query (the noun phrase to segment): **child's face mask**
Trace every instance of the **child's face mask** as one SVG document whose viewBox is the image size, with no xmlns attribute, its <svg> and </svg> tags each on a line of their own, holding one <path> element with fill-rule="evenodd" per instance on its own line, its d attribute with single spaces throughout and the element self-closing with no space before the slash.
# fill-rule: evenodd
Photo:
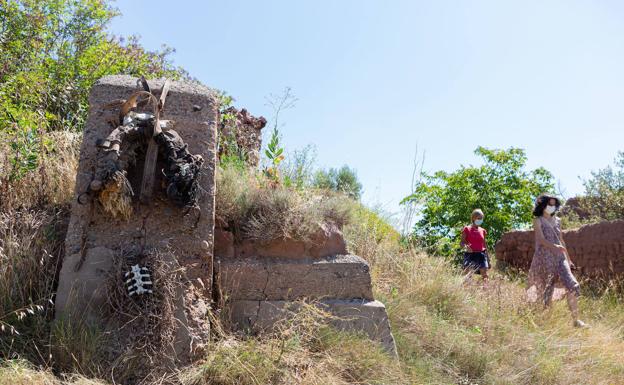
<svg viewBox="0 0 624 385">
<path fill-rule="evenodd" d="M 478 226 L 479 226 L 483 223 L 483 219 L 477 219 L 473 222 Z"/>
</svg>

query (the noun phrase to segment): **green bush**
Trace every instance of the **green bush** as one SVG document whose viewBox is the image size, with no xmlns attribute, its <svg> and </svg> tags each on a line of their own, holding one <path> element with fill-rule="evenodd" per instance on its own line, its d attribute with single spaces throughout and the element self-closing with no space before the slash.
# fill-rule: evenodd
<svg viewBox="0 0 624 385">
<path fill-rule="evenodd" d="M 150 52 L 144 49 L 134 37 L 126 40 L 108 35 L 104 28 L 118 13 L 107 1 L 95 0 L 3 0 L 0 10 L 0 140 L 11 143 L 11 167 L 0 174 L 0 178 L 13 180 L 36 168 L 42 151 L 47 145 L 42 139 L 41 133 L 52 130 L 83 130 L 88 111 L 88 94 L 93 83 L 102 76 L 114 74 L 127 74 L 135 76 L 180 78 L 188 76 L 186 72 L 173 66 L 169 58 L 173 50 L 166 47 L 160 52 Z"/>
<path fill-rule="evenodd" d="M 624 218 L 624 151 L 618 153 L 614 163 L 614 167 L 609 166 L 591 173 L 591 178 L 584 180 L 585 195 L 580 198 L 580 209 L 589 214 L 589 220 L 593 222 L 603 220 L 615 220 Z"/>
<path fill-rule="evenodd" d="M 308 145 L 301 150 L 296 150 L 290 153 L 288 153 L 284 162 L 280 163 L 280 171 L 283 180 L 283 184 L 288 187 L 294 187 L 298 189 L 303 189 L 312 186 L 314 164 L 316 157 L 315 149 L 312 145 Z"/>
<path fill-rule="evenodd" d="M 362 185 L 358 180 L 356 172 L 352 169 L 345 165 L 339 169 L 330 168 L 329 170 L 318 170 L 314 176 L 312 185 L 317 188 L 330 190 L 343 193 L 352 198 L 358 200 L 360 199 L 362 192 Z"/>
<path fill-rule="evenodd" d="M 438 171 L 431 175 L 423 174 L 421 183 L 415 186 L 415 192 L 404 199 L 402 203 L 416 203 L 420 210 L 420 219 L 414 227 L 413 236 L 423 244 L 430 251 L 438 254 L 451 255 L 459 250 L 459 233 L 464 225 L 469 224 L 472 209 L 481 208 L 485 214 L 484 226 L 488 231 L 488 245 L 491 249 L 505 231 L 530 225 L 532 218 L 532 209 L 535 197 L 542 192 L 553 190 L 553 175 L 542 167 L 528 172 L 525 168 L 527 159 L 524 150 L 513 148 L 506 150 L 493 150 L 480 147 L 474 152 L 484 160 L 483 166 L 462 166 L 459 170 L 452 172 Z"/>
</svg>

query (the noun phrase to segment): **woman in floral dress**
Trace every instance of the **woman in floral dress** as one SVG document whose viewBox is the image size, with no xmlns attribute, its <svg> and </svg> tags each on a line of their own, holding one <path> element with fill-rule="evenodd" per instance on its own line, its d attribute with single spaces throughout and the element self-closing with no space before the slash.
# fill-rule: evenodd
<svg viewBox="0 0 624 385">
<path fill-rule="evenodd" d="M 528 295 L 530 301 L 535 302 L 541 297 L 546 307 L 550 306 L 553 300 L 561 299 L 565 294 L 575 327 L 582 327 L 587 325 L 579 319 L 578 300 L 580 293 L 580 285 L 570 270 L 573 265 L 570 260 L 565 244 L 561 235 L 560 220 L 554 215 L 561 205 L 558 198 L 544 194 L 537 198 L 533 213 L 534 217 L 535 251 L 529 273 L 529 284 Z"/>
</svg>

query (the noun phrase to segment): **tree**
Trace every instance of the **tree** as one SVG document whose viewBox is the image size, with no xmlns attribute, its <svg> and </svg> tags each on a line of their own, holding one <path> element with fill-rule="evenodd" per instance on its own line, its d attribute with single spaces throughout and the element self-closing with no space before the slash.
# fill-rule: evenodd
<svg viewBox="0 0 624 385">
<path fill-rule="evenodd" d="M 419 184 L 415 186 L 414 193 L 403 199 L 402 203 L 415 203 L 419 209 L 420 218 L 414 227 L 412 236 L 422 243 L 429 251 L 444 255 L 458 254 L 459 248 L 459 233 L 464 225 L 469 223 L 472 209 L 481 208 L 485 214 L 484 226 L 488 231 L 488 245 L 490 250 L 504 232 L 530 225 L 532 218 L 532 209 L 535 197 L 542 192 L 551 192 L 554 188 L 552 173 L 543 168 L 525 171 L 526 159 L 525 150 L 514 148 L 503 150 L 495 150 L 479 147 L 474 152 L 484 160 L 482 167 L 464 166 L 454 172 L 438 171 L 431 175 L 423 173 Z"/>
<path fill-rule="evenodd" d="M 331 168 L 328 170 L 320 170 L 316 172 L 313 182 L 313 186 L 317 188 L 321 188 L 343 193 L 354 199 L 359 200 L 362 192 L 362 185 L 358 180 L 356 172 L 347 166 L 345 165 L 338 169 Z"/>
<path fill-rule="evenodd" d="M 608 166 L 607 167 L 591 173 L 591 178 L 584 180 L 583 183 L 585 190 L 584 196 L 580 198 L 580 204 L 583 211 L 589 213 L 590 221 L 611 220 L 624 219 L 624 151 L 620 151 L 614 162 L 614 167 Z"/>
<path fill-rule="evenodd" d="M 136 37 L 126 40 L 108 35 L 105 29 L 110 20 L 117 15 L 117 11 L 104 0 L 0 0 L 0 142 L 10 142 L 12 151 L 9 176 L 0 174 L 0 178 L 14 179 L 36 168 L 39 155 L 52 145 L 42 140 L 43 133 L 54 130 L 82 130 L 88 113 L 88 95 L 91 87 L 99 77 L 113 74 L 144 75 L 148 78 L 159 77 L 180 78 L 189 76 L 184 70 L 173 66 L 169 59 L 172 49 L 165 47 L 161 52 L 149 52 L 140 45 Z"/>
</svg>

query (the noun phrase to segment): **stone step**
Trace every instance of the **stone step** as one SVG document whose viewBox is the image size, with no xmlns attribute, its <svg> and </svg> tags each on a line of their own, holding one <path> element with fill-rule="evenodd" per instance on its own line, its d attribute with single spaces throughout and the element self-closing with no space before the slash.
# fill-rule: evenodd
<svg viewBox="0 0 624 385">
<path fill-rule="evenodd" d="M 227 300 L 294 300 L 306 298 L 311 299 L 341 299 L 356 298 L 372 300 L 373 296 L 369 265 L 360 257 L 353 255 L 336 255 L 331 257 L 298 259 L 284 258 L 251 257 L 247 258 L 222 258 L 215 263 L 218 274 L 218 285 L 222 293 Z"/>
<path fill-rule="evenodd" d="M 389 321 L 384 304 L 376 300 L 348 299 L 344 300 L 325 300 L 313 303 L 333 316 L 327 318 L 328 323 L 338 330 L 352 332 L 364 332 L 371 340 L 379 342 L 384 349 L 393 356 L 397 355 L 395 342 L 390 327 Z M 292 317 L 300 308 L 303 302 L 291 301 L 258 301 L 240 300 L 233 301 L 227 306 L 225 314 L 229 314 L 232 326 L 240 330 L 244 330 L 254 333 L 269 331 L 279 322 Z"/>
</svg>

